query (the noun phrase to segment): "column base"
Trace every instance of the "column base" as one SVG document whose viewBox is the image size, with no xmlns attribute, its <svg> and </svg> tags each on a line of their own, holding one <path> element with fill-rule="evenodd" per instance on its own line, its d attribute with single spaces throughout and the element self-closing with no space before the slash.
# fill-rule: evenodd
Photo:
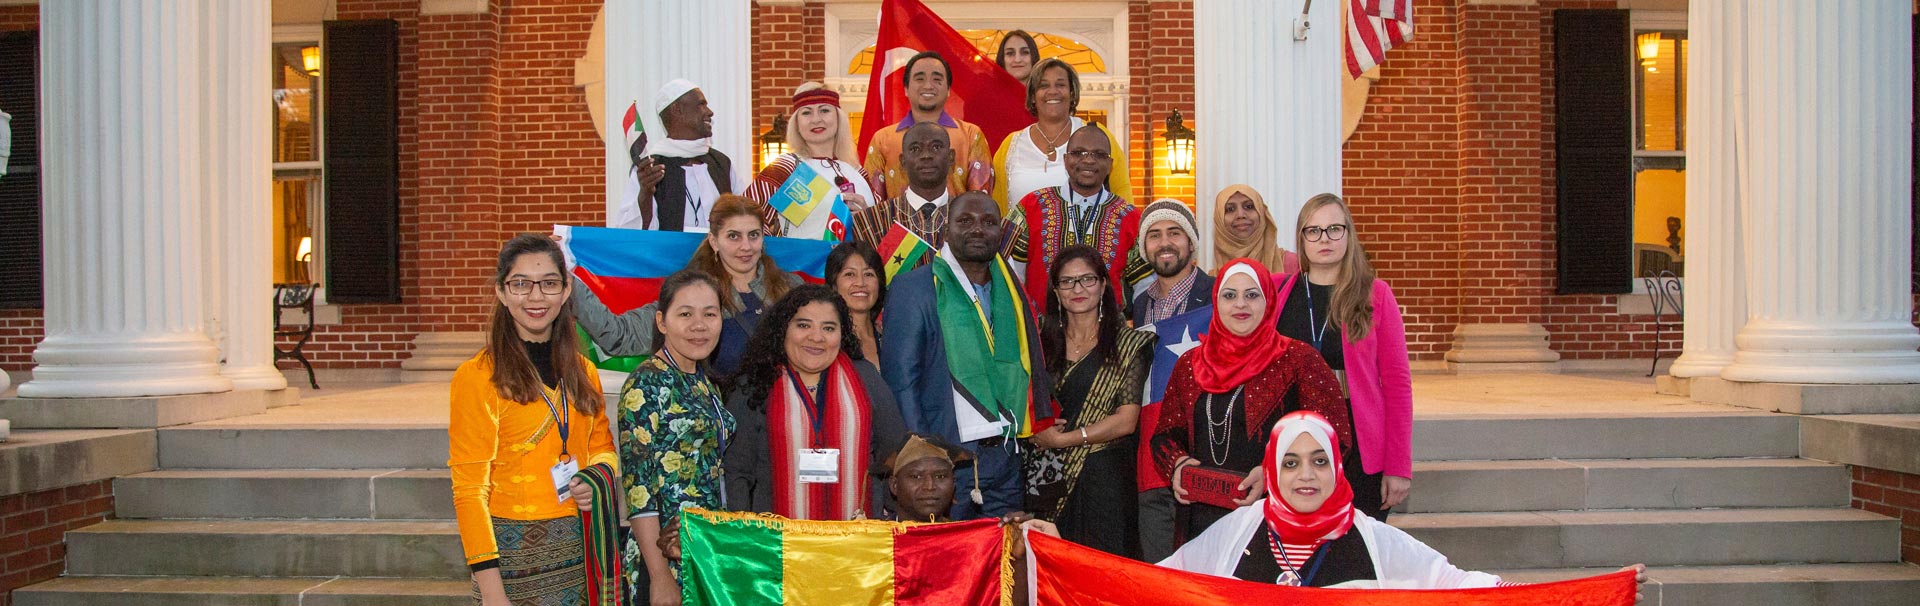
<svg viewBox="0 0 1920 606">
<path fill-rule="evenodd" d="M 1686 352 L 1672 362 L 1668 375 L 1674 378 L 1683 379 L 1702 377 L 1719 377 L 1721 372 L 1733 362 L 1733 352 L 1725 352 L 1717 355 L 1701 352 Z"/>
<path fill-rule="evenodd" d="M 56 398 L 17 397 L 0 399 L 0 416 L 12 420 L 16 429 L 99 429 L 103 428 L 148 429 L 262 413 L 266 411 L 274 392 L 249 390 L 202 394 L 142 397 Z"/>
<path fill-rule="evenodd" d="M 1735 337 L 1739 350 L 1719 377 L 1732 381 L 1759 383 L 1793 383 L 1850 385 L 1873 384 L 1920 384 L 1920 332 L 1909 322 L 1877 322 L 1813 323 L 1754 320 Z"/>
<path fill-rule="evenodd" d="M 56 336 L 45 338 L 33 352 L 37 363 L 30 380 L 20 385 L 17 395 L 22 398 L 119 398 L 214 393 L 234 390 L 233 381 L 219 374 L 216 349 L 202 333 L 126 336 L 105 339 Z"/>
<path fill-rule="evenodd" d="M 1851 385 L 1751 382 L 1734 381 L 1721 378 L 1704 377 L 1690 379 L 1690 397 L 1696 401 L 1729 405 L 1775 412 L 1808 415 L 1841 414 L 1920 414 L 1920 384 L 1861 384 Z"/>
<path fill-rule="evenodd" d="M 233 381 L 235 390 L 250 390 L 279 391 L 288 389 L 287 377 L 275 366 L 270 364 L 260 364 L 252 366 L 244 367 L 224 366 L 221 374 Z"/>
<path fill-rule="evenodd" d="M 1676 376 L 1669 374 L 1656 376 L 1656 394 L 1686 397 L 1690 397 L 1693 378 Z"/>
<path fill-rule="evenodd" d="M 413 341 L 413 348 L 409 358 L 400 362 L 401 372 L 401 382 L 437 382 L 450 380 L 454 371 L 484 348 L 486 343 L 486 332 L 468 332 L 419 333 Z"/>
<path fill-rule="evenodd" d="M 1536 324 L 1464 324 L 1456 327 L 1451 349 L 1444 355 L 1449 370 L 1456 372 L 1559 372 L 1559 354 L 1551 349 L 1547 341 L 1548 333 L 1543 326 Z"/>
</svg>

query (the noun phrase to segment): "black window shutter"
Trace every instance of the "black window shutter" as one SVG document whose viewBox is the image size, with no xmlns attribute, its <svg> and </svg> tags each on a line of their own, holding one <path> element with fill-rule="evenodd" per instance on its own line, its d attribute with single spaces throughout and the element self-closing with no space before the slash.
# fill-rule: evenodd
<svg viewBox="0 0 1920 606">
<path fill-rule="evenodd" d="M 1632 161 L 1632 55 L 1629 13 L 1622 9 L 1565 9 L 1554 11 L 1554 25 L 1558 294 L 1625 293 L 1632 291 L 1632 243 L 1634 176 Z"/>
<path fill-rule="evenodd" d="M 399 250 L 398 70 L 398 38 L 396 21 L 388 20 L 327 21 L 324 25 L 322 72 L 322 107 L 327 116 L 323 129 L 325 244 L 326 269 L 323 281 L 329 303 L 392 303 L 400 301 Z"/>
<path fill-rule="evenodd" d="M 11 115 L 11 154 L 7 161 L 7 174 L 0 177 L 0 277 L 0 308 L 39 308 L 42 304 L 41 196 L 38 139 L 38 33 L 34 31 L 0 32 L 0 109 Z"/>
</svg>

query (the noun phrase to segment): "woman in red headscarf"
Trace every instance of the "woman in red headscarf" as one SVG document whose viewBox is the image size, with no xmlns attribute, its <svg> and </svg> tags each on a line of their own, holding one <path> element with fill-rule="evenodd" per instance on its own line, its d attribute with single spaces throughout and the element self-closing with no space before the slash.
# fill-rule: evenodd
<svg viewBox="0 0 1920 606">
<path fill-rule="evenodd" d="M 1227 516 L 1158 565 L 1171 568 L 1256 582 L 1327 588 L 1440 589 L 1489 587 L 1507 584 L 1492 574 L 1463 570 L 1450 564 L 1445 556 L 1400 530 L 1354 511 L 1352 489 L 1342 472 L 1341 439 L 1327 419 L 1311 411 L 1287 413 L 1274 429 L 1265 449 L 1264 466 L 1275 471 L 1264 476 L 1268 497 Z M 1626 567 L 1644 573 L 1644 565 Z"/>
<path fill-rule="evenodd" d="M 1157 469 L 1169 480 L 1181 505 L 1175 516 L 1177 541 L 1196 536 L 1233 510 L 1256 502 L 1265 494 L 1262 455 L 1268 431 L 1283 413 L 1307 409 L 1326 417 L 1342 440 L 1350 439 L 1347 410 L 1336 378 L 1317 351 L 1309 345 L 1285 337 L 1270 328 L 1280 310 L 1274 303 L 1276 291 L 1266 267 L 1251 259 L 1237 259 L 1223 266 L 1217 278 L 1211 327 L 1198 346 L 1183 354 L 1173 368 L 1151 444 Z M 1237 479 L 1238 498 L 1214 499 L 1189 493 L 1181 480 L 1191 472 L 1214 478 Z"/>
</svg>

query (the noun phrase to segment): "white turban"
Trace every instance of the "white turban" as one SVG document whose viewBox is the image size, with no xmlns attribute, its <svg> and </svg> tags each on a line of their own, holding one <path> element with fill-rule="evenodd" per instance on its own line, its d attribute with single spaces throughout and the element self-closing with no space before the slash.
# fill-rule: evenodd
<svg viewBox="0 0 1920 606">
<path fill-rule="evenodd" d="M 696 84 L 684 79 L 674 79 L 661 87 L 654 95 L 651 111 L 643 112 L 641 118 L 648 140 L 644 155 L 659 155 L 673 157 L 696 157 L 708 152 L 709 140 L 690 141 L 674 140 L 668 138 L 661 115 L 671 104 L 686 94 L 699 88 Z"/>
</svg>

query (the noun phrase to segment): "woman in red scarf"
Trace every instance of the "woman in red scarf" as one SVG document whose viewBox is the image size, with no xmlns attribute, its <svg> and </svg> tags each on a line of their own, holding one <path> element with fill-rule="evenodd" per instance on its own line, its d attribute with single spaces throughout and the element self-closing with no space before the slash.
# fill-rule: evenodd
<svg viewBox="0 0 1920 606">
<path fill-rule="evenodd" d="M 739 424 L 723 455 L 728 508 L 810 520 L 849 520 L 860 514 L 877 518 L 885 489 L 870 480 L 885 456 L 898 449 L 907 436 L 904 421 L 877 368 L 861 356 L 859 340 L 852 335 L 850 312 L 845 302 L 826 285 L 799 286 L 771 306 L 748 345 L 727 406 Z"/>
<path fill-rule="evenodd" d="M 1398 529 L 1354 511 L 1352 489 L 1342 471 L 1341 442 L 1332 424 L 1318 414 L 1303 411 L 1286 414 L 1274 429 L 1265 449 L 1264 466 L 1273 470 L 1262 480 L 1269 497 L 1232 513 L 1158 564 L 1169 568 L 1257 582 L 1324 588 L 1437 589 L 1492 587 L 1505 584 L 1495 575 L 1456 568 L 1440 553 Z M 1626 567 L 1642 573 L 1638 580 L 1644 582 L 1644 566 L 1637 564 Z"/>
<path fill-rule="evenodd" d="M 1252 504 L 1264 495 L 1262 452 L 1269 429 L 1282 414 L 1297 410 L 1315 411 L 1327 419 L 1343 441 L 1350 437 L 1346 407 L 1334 374 L 1311 346 L 1285 337 L 1271 329 L 1279 310 L 1273 303 L 1277 291 L 1265 266 L 1244 257 L 1227 263 L 1218 274 L 1210 329 L 1198 346 L 1182 355 L 1173 368 L 1151 444 L 1157 469 L 1168 478 L 1181 505 L 1175 517 L 1177 541 L 1196 536 L 1235 508 Z M 1196 501 L 1201 495 L 1189 495 L 1181 483 L 1183 473 L 1197 465 L 1202 471 L 1245 476 L 1237 483 L 1244 496 L 1211 504 Z"/>
</svg>

